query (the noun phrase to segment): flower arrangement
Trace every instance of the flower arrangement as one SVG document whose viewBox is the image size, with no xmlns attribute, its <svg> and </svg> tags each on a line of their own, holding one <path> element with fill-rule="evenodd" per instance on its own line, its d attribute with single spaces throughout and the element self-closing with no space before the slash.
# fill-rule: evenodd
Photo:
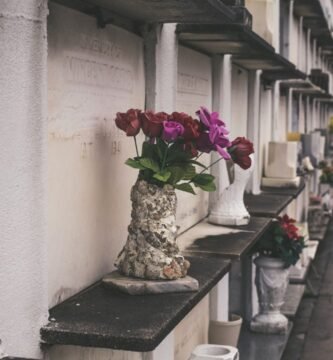
<svg viewBox="0 0 333 360">
<path fill-rule="evenodd" d="M 299 234 L 299 230 L 295 223 L 296 221 L 285 214 L 283 217 L 278 217 L 274 223 L 271 231 L 262 237 L 257 246 L 256 250 L 262 255 L 280 259 L 284 261 L 287 267 L 296 264 L 299 259 L 305 245 L 304 241 L 304 237 Z"/>
<path fill-rule="evenodd" d="M 322 173 L 320 177 L 320 182 L 323 184 L 328 184 L 333 185 L 333 168 L 332 166 L 328 166 L 326 162 L 326 166 L 323 166 L 321 167 Z"/>
<path fill-rule="evenodd" d="M 124 131 L 126 135 L 134 138 L 136 152 L 136 156 L 127 160 L 126 165 L 139 170 L 139 180 L 143 180 L 161 187 L 168 184 L 179 190 L 195 194 L 194 187 L 207 191 L 215 191 L 214 176 L 208 173 L 210 167 L 220 160 L 232 160 L 245 170 L 251 166 L 251 158 L 248 156 L 254 152 L 252 143 L 244 137 L 239 137 L 231 142 L 228 137 L 229 132 L 224 121 L 220 119 L 218 112 L 210 112 L 205 107 L 201 107 L 196 113 L 198 120 L 183 112 L 174 112 L 170 114 L 163 112 L 143 111 L 135 109 L 130 109 L 125 113 L 117 113 L 115 121 L 118 128 Z M 198 160 L 203 153 L 209 153 L 214 151 L 221 155 L 219 159 L 207 167 Z M 147 138 L 143 143 L 141 154 L 139 152 L 136 137 L 141 130 Z"/>
</svg>

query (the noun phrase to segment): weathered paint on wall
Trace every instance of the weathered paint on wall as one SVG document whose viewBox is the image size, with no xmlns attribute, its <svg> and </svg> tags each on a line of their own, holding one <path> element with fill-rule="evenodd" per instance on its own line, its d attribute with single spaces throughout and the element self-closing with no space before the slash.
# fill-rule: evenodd
<svg viewBox="0 0 333 360">
<path fill-rule="evenodd" d="M 144 108 L 144 79 L 142 39 L 112 25 L 103 30 L 97 28 L 95 19 L 60 6 L 51 4 L 48 32 L 49 37 L 48 78 L 49 97 L 48 104 L 48 128 L 49 132 L 48 147 L 48 180 L 49 202 L 48 218 L 49 238 L 48 247 L 49 255 L 49 305 L 53 306 L 97 280 L 106 273 L 113 269 L 113 263 L 127 237 L 127 226 L 130 220 L 130 189 L 136 180 L 137 172 L 123 164 L 127 158 L 136 155 L 133 140 L 116 128 L 113 120 L 117 111 L 125 111 L 129 108 Z"/>
<path fill-rule="evenodd" d="M 41 326 L 47 322 L 47 277 L 46 224 L 46 65 L 47 44 L 46 33 L 47 2 L 31 0 L 1 0 L 0 5 L 0 46 L 1 50 L 0 61 L 0 90 L 1 126 L 0 138 L 1 144 L 0 162 L 2 170 L 0 176 L 0 235 L 0 290 L 0 357 L 7 355 L 16 357 L 39 358 L 40 354 L 39 343 L 39 331 Z"/>
<path fill-rule="evenodd" d="M 205 106 L 209 109 L 212 109 L 212 65 L 209 57 L 187 48 L 179 46 L 178 69 L 178 79 L 176 103 L 176 110 L 182 112 L 186 112 L 194 117 L 196 112 L 200 106 Z M 177 192 L 178 203 L 177 212 L 177 221 L 181 232 L 187 229 L 205 217 L 208 213 L 208 193 L 196 189 L 197 194 L 196 196 L 182 192 Z M 210 160 L 209 156 L 204 155 L 199 159 L 208 166 Z"/>
</svg>

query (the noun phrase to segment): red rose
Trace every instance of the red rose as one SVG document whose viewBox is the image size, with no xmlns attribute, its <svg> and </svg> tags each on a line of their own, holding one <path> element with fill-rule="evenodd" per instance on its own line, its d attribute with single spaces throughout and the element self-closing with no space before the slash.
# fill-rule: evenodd
<svg viewBox="0 0 333 360">
<path fill-rule="evenodd" d="M 141 123 L 139 117 L 141 111 L 136 109 L 129 109 L 126 113 L 122 113 L 118 112 L 116 115 L 116 119 L 115 120 L 117 127 L 125 132 L 127 136 L 136 136 L 139 132 L 141 127 Z"/>
<path fill-rule="evenodd" d="M 185 141 L 190 141 L 195 139 L 199 137 L 200 133 L 199 129 L 200 125 L 199 121 L 194 119 L 189 115 L 185 113 L 174 112 L 170 115 L 169 119 L 173 121 L 175 121 L 181 124 L 184 128 L 184 130 L 183 137 Z"/>
<path fill-rule="evenodd" d="M 140 118 L 142 123 L 142 129 L 145 135 L 152 138 L 160 137 L 162 133 L 163 129 L 163 121 L 167 121 L 169 115 L 163 112 L 155 113 L 151 111 L 147 111 L 140 114 Z"/>
<path fill-rule="evenodd" d="M 248 156 L 253 153 L 254 153 L 253 143 L 244 137 L 238 137 L 233 141 L 232 141 L 231 145 L 228 149 L 233 161 L 245 170 L 249 168 L 250 168 L 252 162 L 250 157 Z"/>
<path fill-rule="evenodd" d="M 198 156 L 198 151 L 195 147 L 192 142 L 186 142 L 184 147 L 186 152 L 190 154 L 192 159 L 193 158 L 194 158 Z"/>
</svg>

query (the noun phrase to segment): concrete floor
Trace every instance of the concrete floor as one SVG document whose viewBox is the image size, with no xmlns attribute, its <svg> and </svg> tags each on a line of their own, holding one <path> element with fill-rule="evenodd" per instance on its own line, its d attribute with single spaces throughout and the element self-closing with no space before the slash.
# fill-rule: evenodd
<svg viewBox="0 0 333 360">
<path fill-rule="evenodd" d="M 294 322 L 294 328 L 286 349 L 283 356 L 282 360 L 309 360 L 318 359 L 333 360 L 333 225 L 331 221 L 330 227 L 325 239 L 320 245 L 314 264 L 315 270 L 311 269 L 308 279 L 311 286 L 307 286 L 307 291 L 301 303 Z"/>
</svg>

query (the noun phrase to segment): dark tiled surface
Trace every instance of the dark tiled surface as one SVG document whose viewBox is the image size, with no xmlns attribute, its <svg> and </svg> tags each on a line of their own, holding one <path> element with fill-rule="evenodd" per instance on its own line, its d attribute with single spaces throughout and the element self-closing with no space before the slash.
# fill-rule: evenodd
<svg viewBox="0 0 333 360">
<path fill-rule="evenodd" d="M 230 269 L 230 262 L 222 259 L 205 259 L 197 257 L 190 258 L 191 264 L 189 275 L 197 279 L 200 285 L 199 291 L 190 293 L 178 293 L 170 294 L 133 296 L 120 293 L 114 290 L 104 288 L 100 283 L 57 306 L 50 311 L 50 316 L 53 320 L 41 330 L 42 340 L 49 344 L 75 345 L 119 349 L 144 352 L 153 350 L 186 315 L 211 289 Z"/>
<path fill-rule="evenodd" d="M 258 195 L 245 194 L 244 200 L 245 204 L 250 214 L 254 216 L 263 217 L 275 217 L 279 215 L 281 211 L 285 209 L 288 204 L 293 200 L 293 197 L 289 195 L 280 195 L 278 196 L 266 193 L 262 193 Z"/>
<path fill-rule="evenodd" d="M 260 237 L 270 226 L 272 219 L 268 218 L 251 217 L 250 223 L 245 226 L 238 226 L 237 229 L 243 231 L 241 232 L 202 237 L 195 239 L 193 243 L 185 249 L 184 254 L 198 254 L 207 256 L 220 257 L 218 256 L 234 259 L 238 259 L 248 252 L 253 247 Z"/>
<path fill-rule="evenodd" d="M 244 326 L 242 329 L 238 346 L 240 354 L 240 360 L 280 360 L 288 340 L 292 327 L 292 323 L 289 323 L 288 333 L 283 335 L 272 335 L 256 333 L 250 331 Z"/>
<path fill-rule="evenodd" d="M 311 269 L 308 276 L 308 280 L 311 285 L 312 292 L 307 291 L 301 302 L 299 309 L 294 320 L 294 326 L 290 340 L 283 356 L 283 360 L 298 360 L 321 359 L 329 360 L 333 358 L 333 318 L 331 314 L 333 310 L 330 299 L 333 294 L 333 228 L 331 223 L 326 238 L 326 240 L 320 243 L 317 255 L 313 262 L 315 271 Z"/>
<path fill-rule="evenodd" d="M 282 307 L 281 312 L 285 315 L 291 318 L 295 317 L 296 314 L 301 301 L 305 290 L 305 286 L 303 285 L 295 285 L 289 284 L 286 293 L 285 302 L 283 306 Z"/>
<path fill-rule="evenodd" d="M 330 219 L 329 217 L 325 217 L 323 221 L 323 224 L 321 228 L 317 231 L 310 230 L 312 229 L 310 227 L 309 232 L 309 236 L 311 240 L 315 240 L 320 241 L 324 240 L 326 236 L 328 230 Z"/>
<path fill-rule="evenodd" d="M 297 188 L 276 188 L 264 186 L 261 187 L 261 190 L 265 193 L 267 193 L 275 195 L 283 195 L 292 196 L 293 198 L 297 198 L 300 193 L 304 190 L 305 186 L 305 181 L 303 177 L 301 177 L 301 179 L 300 186 Z"/>
</svg>

